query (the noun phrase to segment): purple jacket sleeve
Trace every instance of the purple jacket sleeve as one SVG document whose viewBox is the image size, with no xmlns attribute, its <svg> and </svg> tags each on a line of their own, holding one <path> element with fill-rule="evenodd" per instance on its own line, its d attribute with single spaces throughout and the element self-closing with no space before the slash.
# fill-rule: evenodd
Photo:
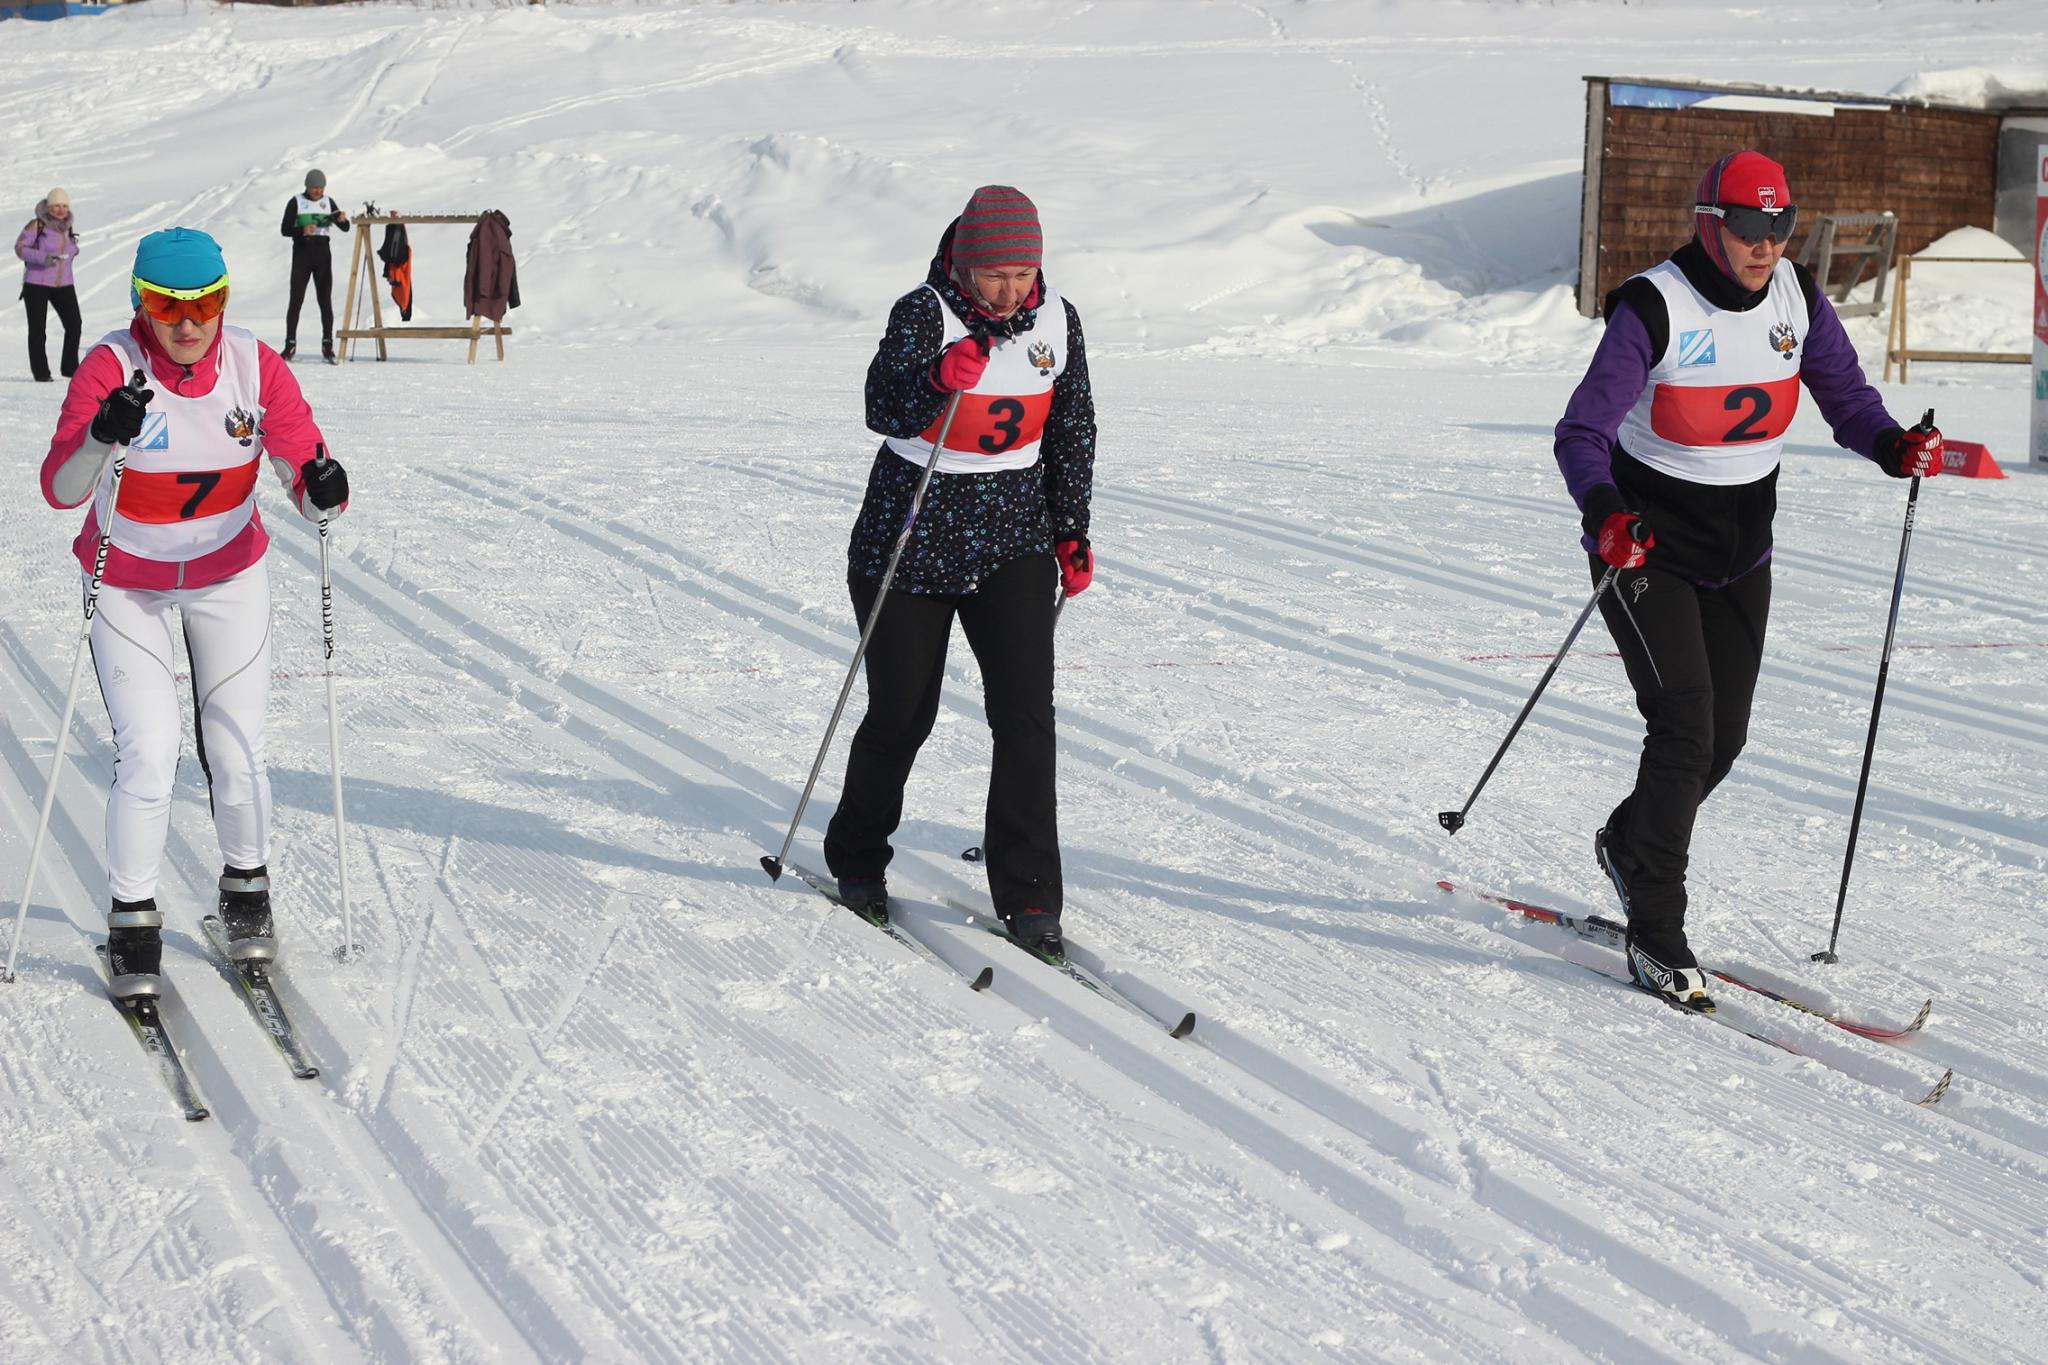
<svg viewBox="0 0 2048 1365">
<path fill-rule="evenodd" d="M 1814 398 L 1837 443 L 1875 462 L 1879 438 L 1889 430 L 1904 426 L 1891 417 L 1877 392 L 1868 383 L 1853 345 L 1830 301 L 1817 290 L 1809 294 L 1809 331 L 1801 362 L 1801 380 Z"/>
<path fill-rule="evenodd" d="M 1600 484 L 1613 484 L 1611 451 L 1622 421 L 1644 391 L 1654 359 L 1648 330 L 1634 311 L 1624 304 L 1616 306 L 1607 321 L 1606 332 L 1554 432 L 1554 455 L 1574 502 L 1584 509 L 1587 492 Z"/>
</svg>

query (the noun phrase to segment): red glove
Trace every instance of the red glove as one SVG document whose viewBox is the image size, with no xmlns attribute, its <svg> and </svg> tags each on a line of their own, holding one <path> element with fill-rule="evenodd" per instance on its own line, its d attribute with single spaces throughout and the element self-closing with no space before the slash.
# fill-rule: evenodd
<svg viewBox="0 0 2048 1365">
<path fill-rule="evenodd" d="M 1646 561 L 1648 551 L 1656 544 L 1654 535 L 1645 521 L 1634 513 L 1619 511 L 1609 514 L 1602 522 L 1597 539 L 1599 556 L 1607 564 L 1617 569 L 1640 568 Z"/>
<path fill-rule="evenodd" d="M 989 361 L 991 344 L 986 336 L 970 335 L 954 343 L 943 352 L 933 368 L 931 378 L 933 386 L 943 392 L 959 392 L 971 389 L 981 380 Z"/>
<path fill-rule="evenodd" d="M 1894 478 L 1938 476 L 1944 471 L 1945 463 L 1943 438 L 1938 429 L 1922 429 L 1917 427 L 1899 432 L 1886 441 L 1880 452 L 1880 465 Z"/>
<path fill-rule="evenodd" d="M 1070 598 L 1085 590 L 1092 582 L 1093 565 L 1091 545 L 1086 537 L 1056 542 L 1055 549 L 1064 595 Z"/>
</svg>

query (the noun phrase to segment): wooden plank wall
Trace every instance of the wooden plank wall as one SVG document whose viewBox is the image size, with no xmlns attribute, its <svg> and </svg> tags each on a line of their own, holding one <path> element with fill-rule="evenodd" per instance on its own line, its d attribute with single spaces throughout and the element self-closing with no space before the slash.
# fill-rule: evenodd
<svg viewBox="0 0 2048 1365">
<path fill-rule="evenodd" d="M 1838 110 L 1830 117 L 1755 111 L 1610 107 L 1604 118 L 1596 288 L 1591 295 L 1596 310 L 1611 288 L 1668 255 L 1692 235 L 1691 205 L 1700 175 L 1717 157 L 1737 148 L 1754 147 L 1784 164 L 1803 222 L 1792 251 L 1802 246 L 1810 214 L 1891 211 L 1900 217 L 1897 250 L 1909 254 L 1959 226 L 1993 227 L 1999 118 L 1995 113 L 1898 107 L 1880 110 Z"/>
</svg>

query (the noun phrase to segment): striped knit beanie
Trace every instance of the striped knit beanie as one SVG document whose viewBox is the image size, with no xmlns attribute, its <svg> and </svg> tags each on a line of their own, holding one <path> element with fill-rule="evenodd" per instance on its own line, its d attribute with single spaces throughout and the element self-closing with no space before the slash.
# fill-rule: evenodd
<svg viewBox="0 0 2048 1365">
<path fill-rule="evenodd" d="M 1015 267 L 1039 267 L 1042 263 L 1042 234 L 1037 210 L 1028 197 L 1014 187 L 994 185 L 975 189 L 957 223 L 952 250 L 954 265 L 961 270 Z"/>
<path fill-rule="evenodd" d="M 1736 274 L 1722 249 L 1718 216 L 1698 210 L 1708 206 L 1738 206 L 1780 210 L 1794 205 L 1783 165 L 1759 152 L 1745 149 L 1723 156 L 1709 168 L 1700 181 L 1695 198 L 1697 238 L 1711 259 L 1733 279 Z"/>
</svg>

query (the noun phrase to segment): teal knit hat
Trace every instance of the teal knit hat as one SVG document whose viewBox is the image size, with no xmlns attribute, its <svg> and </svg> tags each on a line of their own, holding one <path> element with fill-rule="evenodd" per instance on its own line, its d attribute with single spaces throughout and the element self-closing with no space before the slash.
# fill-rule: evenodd
<svg viewBox="0 0 2048 1365">
<path fill-rule="evenodd" d="M 138 280 L 175 290 L 199 289 L 223 279 L 227 270 L 221 249 L 212 237 L 201 231 L 179 227 L 150 233 L 141 240 L 136 251 L 133 273 Z M 141 307 L 140 294 L 131 282 L 131 307 Z"/>
</svg>

